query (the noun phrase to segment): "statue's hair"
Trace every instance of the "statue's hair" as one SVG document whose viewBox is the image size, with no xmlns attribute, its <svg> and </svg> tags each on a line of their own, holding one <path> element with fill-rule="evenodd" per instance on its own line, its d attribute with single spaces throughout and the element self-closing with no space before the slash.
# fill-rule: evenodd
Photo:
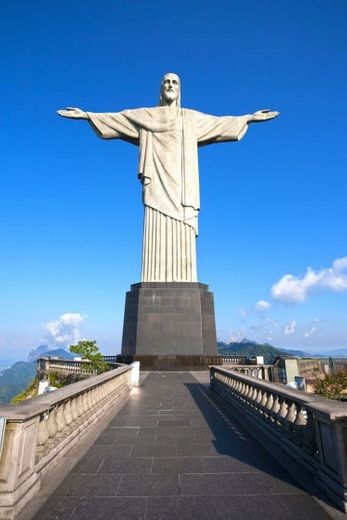
<svg viewBox="0 0 347 520">
<path fill-rule="evenodd" d="M 179 107 L 181 107 L 181 81 L 179 77 L 176 73 L 170 73 L 172 72 L 164 74 L 164 75 L 161 80 L 159 106 L 163 106 L 164 104 L 162 92 L 163 90 L 163 86 L 165 78 L 169 75 L 173 75 L 177 77 L 178 81 L 179 88 L 178 91 L 178 97 L 176 102 L 176 106 Z"/>
</svg>

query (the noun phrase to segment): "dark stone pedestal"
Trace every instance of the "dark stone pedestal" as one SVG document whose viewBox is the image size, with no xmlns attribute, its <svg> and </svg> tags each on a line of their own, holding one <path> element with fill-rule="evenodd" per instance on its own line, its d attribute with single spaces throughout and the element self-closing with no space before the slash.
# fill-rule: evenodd
<svg viewBox="0 0 347 520">
<path fill-rule="evenodd" d="M 126 294 L 126 298 L 122 346 L 122 353 L 118 360 L 141 360 L 143 366 L 162 366 L 184 369 L 184 366 L 207 365 L 207 358 L 204 362 L 201 357 L 210 356 L 217 356 L 215 317 L 214 311 L 213 294 L 208 291 L 208 286 L 200 283 L 182 282 L 163 283 L 159 282 L 144 282 L 130 286 L 131 290 Z M 149 357 L 146 361 L 143 356 Z"/>
</svg>

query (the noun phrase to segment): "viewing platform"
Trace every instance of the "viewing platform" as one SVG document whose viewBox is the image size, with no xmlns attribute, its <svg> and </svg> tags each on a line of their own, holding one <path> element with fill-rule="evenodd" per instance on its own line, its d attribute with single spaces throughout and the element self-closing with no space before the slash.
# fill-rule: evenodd
<svg viewBox="0 0 347 520">
<path fill-rule="evenodd" d="M 324 466 L 319 459 L 325 448 L 315 444 L 314 432 L 309 435 L 311 408 L 315 406 L 324 416 L 324 404 L 320 398 L 218 367 L 211 368 L 211 383 L 208 372 L 158 372 L 142 373 L 140 387 L 131 384 L 131 368 L 125 367 L 90 378 L 89 385 L 94 381 L 94 394 L 99 387 L 99 400 L 88 398 L 94 411 L 85 410 L 78 417 L 76 403 L 67 407 L 74 412 L 68 425 L 59 420 L 60 435 L 52 428 L 54 414 L 59 417 L 59 408 L 68 402 L 68 391 L 82 402 L 88 381 L 83 381 L 34 400 L 25 406 L 41 404 L 41 408 L 50 409 L 49 414 L 38 423 L 40 433 L 32 475 L 41 475 L 41 487 L 38 483 L 32 500 L 26 503 L 20 513 L 2 506 L 2 518 L 17 518 L 23 520 L 141 519 L 146 520 L 172 519 L 267 519 L 271 517 L 284 520 L 346 518 L 345 514 L 336 509 L 317 486 L 314 474 L 328 487 L 329 477 L 332 490 L 334 455 L 339 457 L 338 464 L 344 463 L 337 451 L 338 447 L 330 444 L 330 473 L 324 481 Z M 67 448 L 66 440 L 88 420 L 91 424 L 86 435 L 78 439 L 73 448 Z M 56 465 L 51 464 L 53 450 L 63 453 Z M 334 480 L 336 496 L 342 488 L 341 475 Z M 33 432 L 25 449 L 34 451 L 35 437 Z M 51 421 L 46 439 L 41 432 L 50 415 Z M 266 434 L 266 422 L 272 420 L 273 438 Z M 102 389 L 102 381 L 107 381 L 110 393 Z M 100 412 L 108 400 L 109 406 L 105 413 Z M 261 412 L 268 417 L 264 420 L 256 415 Z M 4 487 L 4 465 L 2 465 L 2 483 Z M 342 494 L 338 507 L 343 508 Z M 287 447 L 279 446 L 287 439 Z M 11 454 L 7 445 L 5 456 Z M 334 427 L 332 415 L 330 429 Z M 10 506 L 10 493 L 6 500 Z M 309 471 L 310 459 L 313 473 Z M 24 474 L 21 467 L 17 474 Z"/>
</svg>

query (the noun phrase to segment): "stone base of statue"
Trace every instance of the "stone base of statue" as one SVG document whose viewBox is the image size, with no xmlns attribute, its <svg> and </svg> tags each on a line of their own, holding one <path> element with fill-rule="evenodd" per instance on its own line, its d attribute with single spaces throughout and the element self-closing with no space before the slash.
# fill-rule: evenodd
<svg viewBox="0 0 347 520">
<path fill-rule="evenodd" d="M 213 296 L 207 285 L 195 282 L 142 282 L 131 286 L 131 290 L 126 295 L 125 311 L 121 354 L 117 359 L 122 362 L 140 361 L 143 369 L 171 370 L 182 369 L 191 370 L 198 367 L 207 369 L 208 364 L 218 364 L 215 318 Z"/>
</svg>

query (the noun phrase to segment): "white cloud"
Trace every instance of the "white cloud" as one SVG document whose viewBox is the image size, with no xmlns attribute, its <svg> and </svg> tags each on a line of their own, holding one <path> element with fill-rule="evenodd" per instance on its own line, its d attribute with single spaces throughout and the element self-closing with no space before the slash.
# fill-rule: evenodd
<svg viewBox="0 0 347 520">
<path fill-rule="evenodd" d="M 315 271 L 309 266 L 304 276 L 300 278 L 291 274 L 286 274 L 276 283 L 271 287 L 271 294 L 275 300 L 287 303 L 296 303 L 303 302 L 313 293 L 320 290 L 330 290 L 334 292 L 342 292 L 347 291 L 347 257 L 343 257 L 335 260 L 331 267 L 319 271 Z"/>
<path fill-rule="evenodd" d="M 285 335 L 289 335 L 295 333 L 296 329 L 297 322 L 294 320 L 293 319 L 290 323 L 285 326 L 284 333 Z"/>
<path fill-rule="evenodd" d="M 308 323 L 304 329 L 303 334 L 305 338 L 308 338 L 317 331 L 317 324 L 319 323 L 319 319 L 317 318 L 316 318 L 309 323 Z"/>
<path fill-rule="evenodd" d="M 264 312 L 270 309 L 272 304 L 264 300 L 259 300 L 255 305 L 255 310 L 261 313 L 262 312 Z"/>
<path fill-rule="evenodd" d="M 45 338 L 49 345 L 56 346 L 66 346 L 70 344 L 76 343 L 81 339 L 80 328 L 88 316 L 78 313 L 64 313 L 56 320 L 45 323 L 44 328 L 47 332 L 47 337 Z"/>
</svg>

